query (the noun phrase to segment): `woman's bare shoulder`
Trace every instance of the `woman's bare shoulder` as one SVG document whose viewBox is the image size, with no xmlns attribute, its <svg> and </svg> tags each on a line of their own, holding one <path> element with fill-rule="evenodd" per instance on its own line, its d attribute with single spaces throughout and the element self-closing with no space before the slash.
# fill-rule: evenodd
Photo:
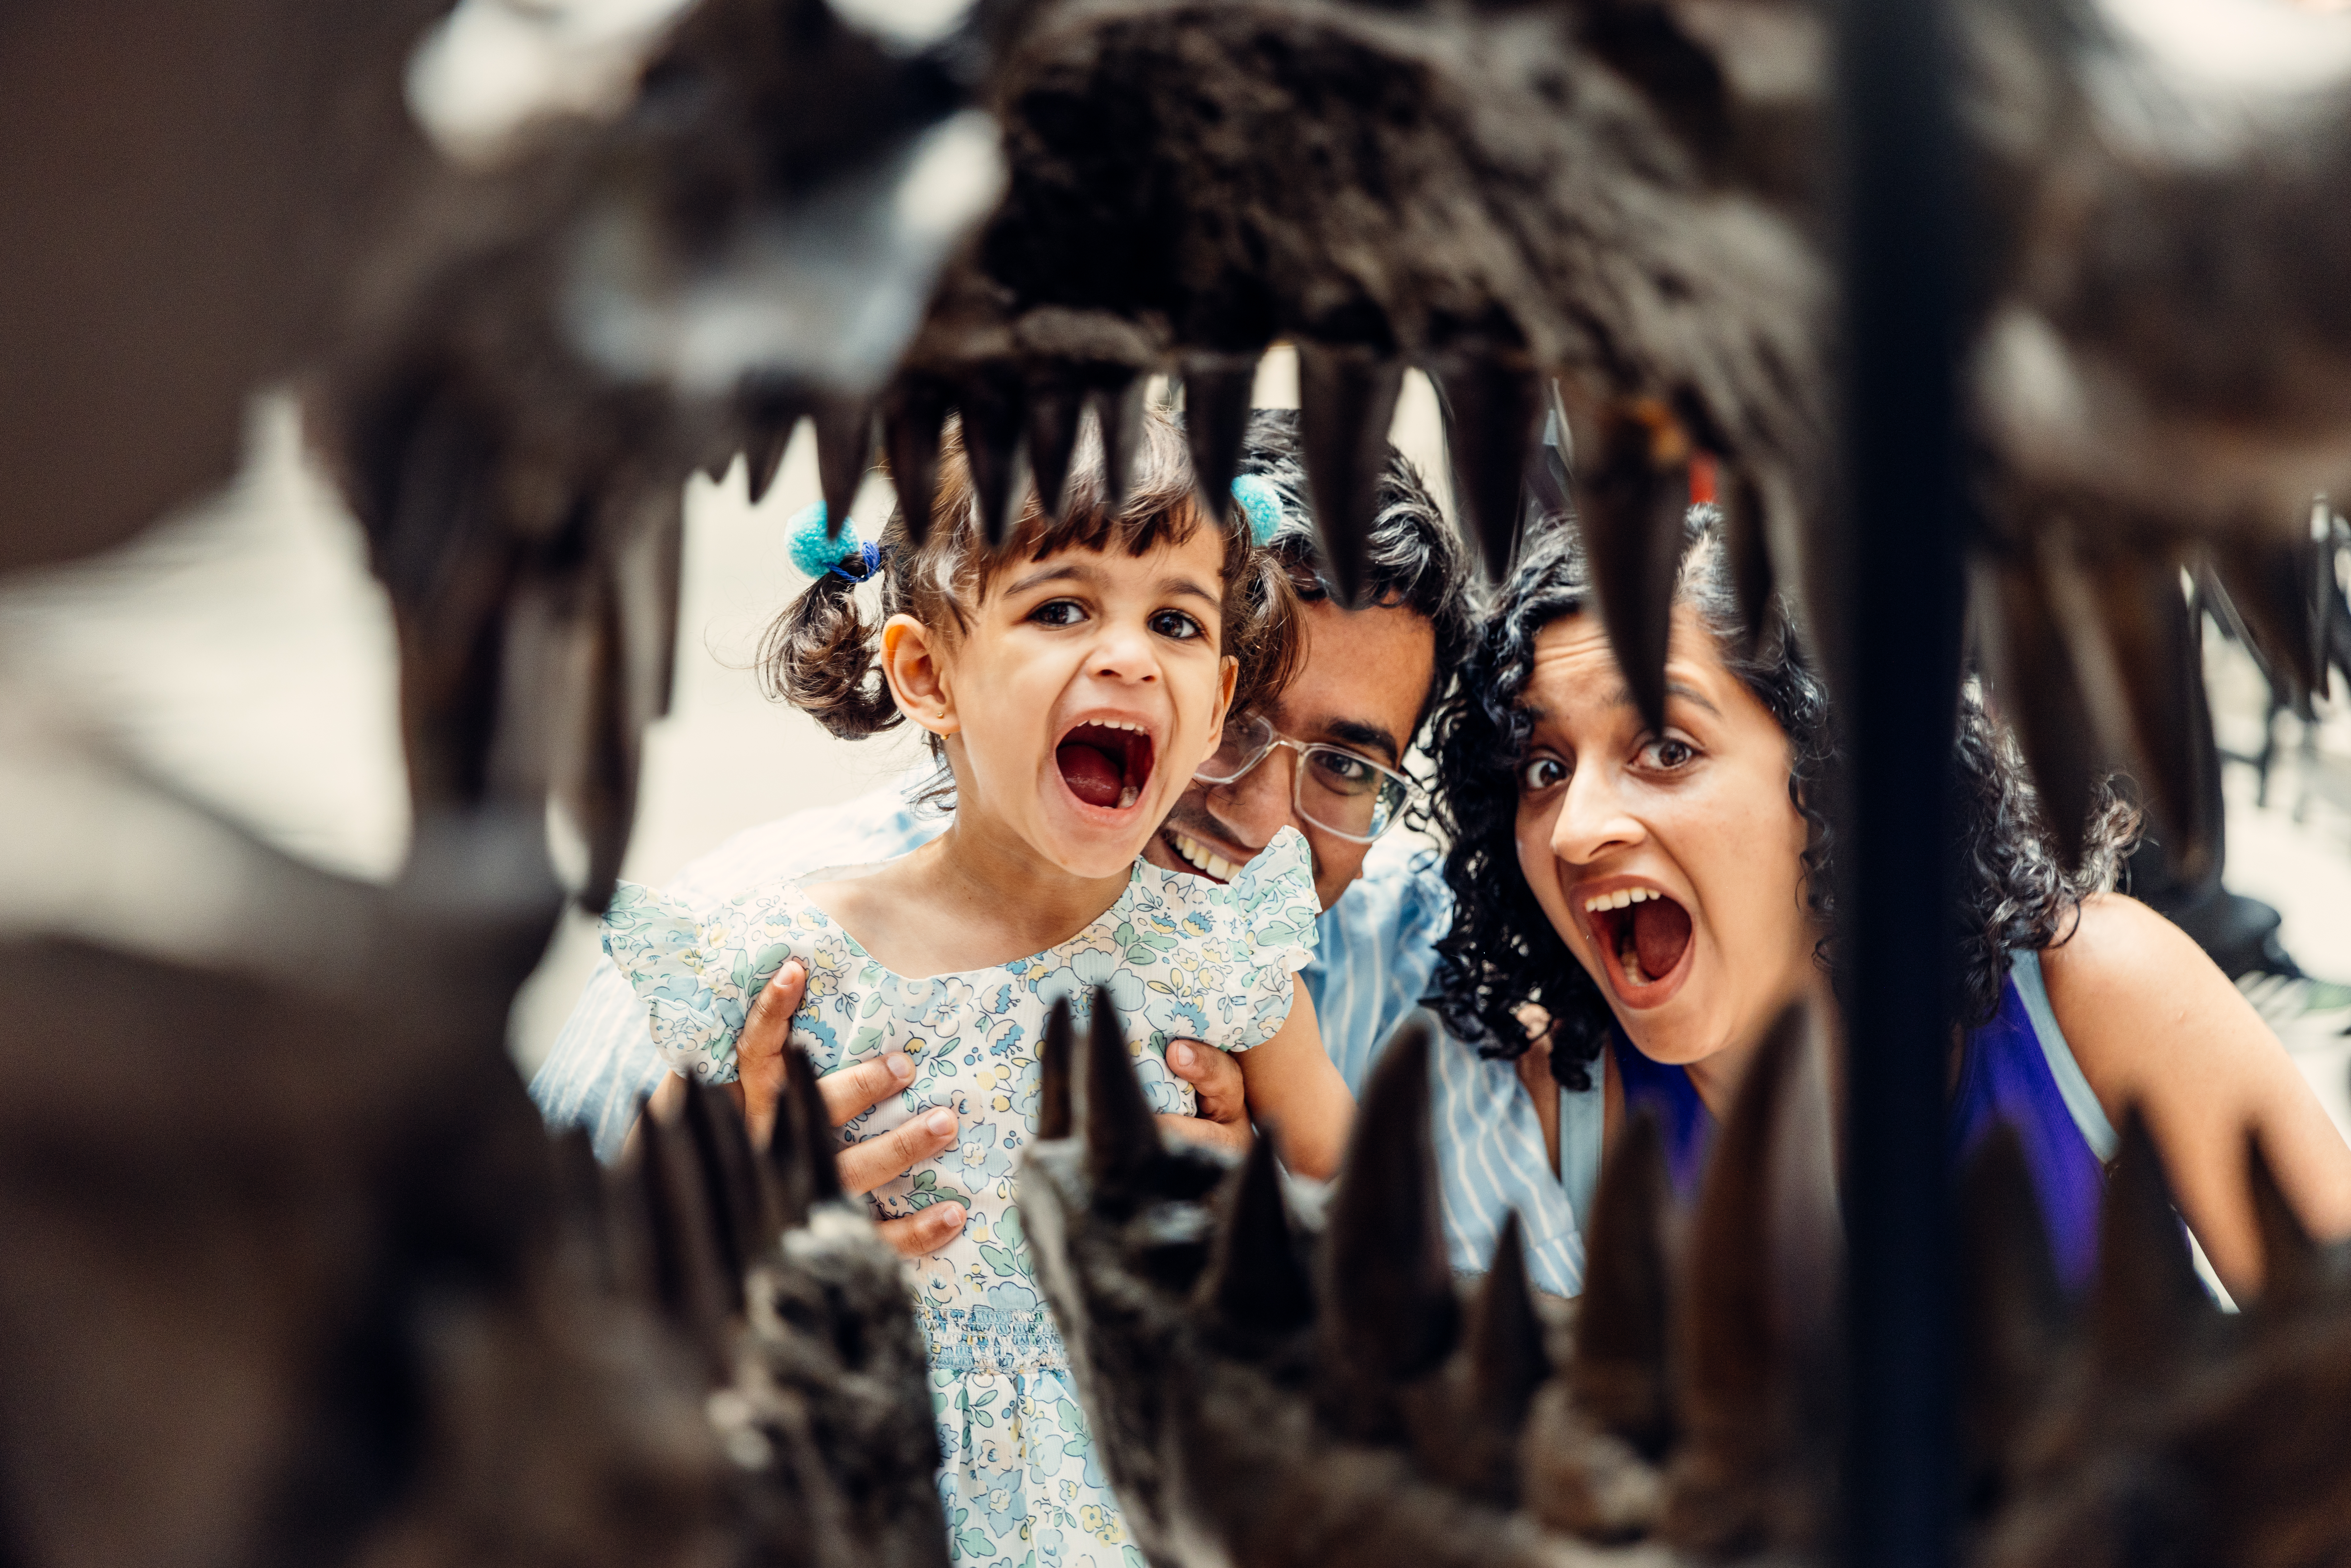
<svg viewBox="0 0 2351 1568">
<path fill-rule="evenodd" d="M 2040 952 L 2042 968 L 2054 1007 L 2061 993 L 2087 994 L 2162 986 L 2183 977 L 2183 967 L 2209 969 L 2216 979 L 2220 972 L 2181 929 L 2139 901 L 2119 893 L 2100 893 L 2086 898 L 2059 940 Z"/>
</svg>

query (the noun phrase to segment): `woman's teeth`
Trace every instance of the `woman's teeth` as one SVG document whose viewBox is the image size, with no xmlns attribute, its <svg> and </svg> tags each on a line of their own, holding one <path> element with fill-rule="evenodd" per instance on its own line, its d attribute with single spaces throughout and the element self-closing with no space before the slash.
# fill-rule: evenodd
<svg viewBox="0 0 2351 1568">
<path fill-rule="evenodd" d="M 1167 837 L 1181 858 L 1215 879 L 1228 882 L 1239 868 L 1196 841 L 1177 831 L 1170 830 Z"/>
<path fill-rule="evenodd" d="M 1587 901 L 1585 908 L 1588 913 L 1595 913 L 1613 909 L 1620 909 L 1654 898 L 1663 898 L 1663 894 L 1645 888 L 1631 888 L 1618 891 L 1613 894 L 1598 895 Z"/>
</svg>

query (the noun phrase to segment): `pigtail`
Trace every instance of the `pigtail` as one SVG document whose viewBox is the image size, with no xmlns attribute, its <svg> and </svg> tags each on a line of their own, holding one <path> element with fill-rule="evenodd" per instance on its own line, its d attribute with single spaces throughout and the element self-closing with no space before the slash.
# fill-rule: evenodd
<svg viewBox="0 0 2351 1568">
<path fill-rule="evenodd" d="M 765 694 L 808 713 L 837 738 L 861 739 L 886 731 L 904 720 L 879 667 L 880 618 L 869 624 L 855 595 L 862 578 L 830 569 L 817 575 L 808 587 L 765 632 L 758 657 Z M 862 567 L 854 550 L 841 559 L 843 568 Z M 870 570 L 887 570 L 879 562 Z"/>
</svg>

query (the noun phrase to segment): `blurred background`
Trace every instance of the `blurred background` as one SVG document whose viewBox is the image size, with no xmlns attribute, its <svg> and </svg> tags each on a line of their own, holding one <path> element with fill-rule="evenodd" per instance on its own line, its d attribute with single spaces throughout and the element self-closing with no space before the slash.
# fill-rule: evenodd
<svg viewBox="0 0 2351 1568">
<path fill-rule="evenodd" d="M 225 492 L 191 506 L 111 557 L 15 579 L 0 588 L 0 683 L 30 699 L 53 723 L 92 736 L 293 854 L 340 872 L 387 880 L 405 852 L 408 805 L 397 739 L 392 639 L 384 596 L 365 570 L 360 531 L 303 449 L 291 396 L 269 392 L 251 404 L 244 471 Z M 689 487 L 680 659 L 674 712 L 652 732 L 628 878 L 656 884 L 740 829 L 853 795 L 905 770 L 917 755 L 913 736 L 847 744 L 760 695 L 750 664 L 762 628 L 804 585 L 784 550 L 785 520 L 818 497 L 811 436 L 802 428 L 764 503 L 749 505 L 741 463 L 718 485 L 696 476 Z M 2230 887 L 2280 910 L 2283 946 L 2315 977 L 2351 977 L 2351 710 L 2340 690 L 2311 727 L 2272 710 L 2268 687 L 2242 650 L 2207 630 L 2207 667 L 2225 765 Z M 463 157 L 539 105 L 597 102 L 675 0 L 469 0 L 416 57 L 411 102 L 447 151 Z M 2351 71 L 2351 34 L 2284 0 L 2110 0 L 2109 10 L 2140 37 L 2224 97 L 2232 86 L 2314 87 Z M 546 1052 L 597 954 L 593 922 L 568 915 L 511 1016 L 510 1049 L 527 1074 Z M 2349 1008 L 2283 1012 L 2273 1020 L 2325 1101 L 2351 1135 Z M 1435 395 L 1414 371 L 1391 434 L 1450 507 Z M 852 0 L 842 7 L 919 38 L 948 25 L 968 0 Z M 37 897 L 44 824 L 26 811 L 11 824 L 4 897 Z M 1278 346 L 1259 367 L 1258 402 L 1295 406 L 1295 358 Z M 870 479 L 854 510 L 872 532 L 891 505 L 886 481 Z"/>
</svg>

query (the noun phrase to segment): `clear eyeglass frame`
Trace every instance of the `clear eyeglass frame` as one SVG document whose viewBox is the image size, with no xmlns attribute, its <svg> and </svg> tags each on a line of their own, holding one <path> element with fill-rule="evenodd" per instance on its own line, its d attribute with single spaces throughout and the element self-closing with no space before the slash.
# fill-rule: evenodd
<svg viewBox="0 0 2351 1568">
<path fill-rule="evenodd" d="M 1372 843 L 1399 819 L 1405 806 L 1419 796 L 1420 787 L 1405 775 L 1356 751 L 1327 742 L 1303 743 L 1280 735 L 1268 719 L 1259 716 L 1228 724 L 1217 750 L 1194 772 L 1195 780 L 1217 789 L 1239 782 L 1280 748 L 1297 754 L 1292 771 L 1292 804 L 1300 816 L 1322 830 L 1354 843 Z"/>
</svg>

